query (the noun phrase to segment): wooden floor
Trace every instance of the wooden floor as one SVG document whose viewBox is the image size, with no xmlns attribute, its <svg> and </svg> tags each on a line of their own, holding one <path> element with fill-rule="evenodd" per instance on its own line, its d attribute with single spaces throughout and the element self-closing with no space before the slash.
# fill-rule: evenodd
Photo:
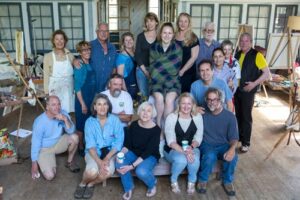
<svg viewBox="0 0 300 200">
<path fill-rule="evenodd" d="M 290 145 L 286 147 L 287 137 L 283 142 L 274 152 L 268 160 L 264 161 L 265 157 L 271 150 L 276 142 L 285 133 L 284 122 L 290 112 L 286 102 L 281 99 L 285 94 L 278 92 L 269 92 L 270 97 L 267 103 L 260 95 L 257 99 L 260 103 L 260 107 L 255 107 L 253 111 L 254 121 L 252 142 L 250 151 L 246 154 L 240 154 L 235 178 L 236 196 L 230 199 L 253 200 L 259 199 L 264 200 L 293 200 L 300 199 L 300 149 L 292 138 Z M 22 200 L 26 199 L 30 200 L 53 199 L 73 199 L 73 193 L 82 176 L 82 171 L 78 174 L 73 174 L 65 169 L 63 165 L 66 159 L 66 155 L 58 156 L 58 174 L 54 181 L 48 182 L 41 178 L 36 181 L 31 180 L 30 171 L 31 163 L 30 159 L 26 159 L 20 164 L 15 164 L 8 166 L 0 167 L 0 184 L 4 189 L 3 200 Z M 174 199 L 178 200 L 189 199 L 229 199 L 221 187 L 221 183 L 212 176 L 208 184 L 208 190 L 206 195 L 195 194 L 189 197 L 185 192 L 186 176 L 183 176 L 178 180 L 183 193 L 177 196 L 170 191 L 168 176 L 158 177 L 158 189 L 157 194 L 153 199 Z M 123 192 L 119 178 L 109 179 L 105 188 L 100 185 L 96 187 L 93 199 L 110 199 L 108 200 L 120 199 Z M 25 106 L 22 126 L 24 128 L 31 129 L 33 118 L 41 112 L 40 109 Z M 6 117 L 0 119 L 0 128 L 7 127 L 11 130 L 15 129 L 17 126 L 18 113 L 16 112 Z M 137 200 L 146 199 L 145 195 L 146 189 L 140 181 L 135 180 L 135 187 L 133 198 Z M 20 151 L 21 157 L 28 158 L 30 151 L 30 139 L 21 141 Z M 79 159 L 80 166 L 84 167 L 83 159 Z"/>
</svg>

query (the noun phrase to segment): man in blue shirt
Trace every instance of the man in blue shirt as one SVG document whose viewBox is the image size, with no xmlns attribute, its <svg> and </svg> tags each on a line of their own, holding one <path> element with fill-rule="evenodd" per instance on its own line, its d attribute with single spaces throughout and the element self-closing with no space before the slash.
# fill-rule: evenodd
<svg viewBox="0 0 300 200">
<path fill-rule="evenodd" d="M 117 55 L 115 46 L 108 41 L 109 35 L 108 23 L 100 23 L 98 26 L 96 31 L 97 37 L 96 39 L 90 42 L 92 52 L 91 53 L 90 64 L 94 70 L 96 74 L 96 92 L 98 93 L 104 91 L 110 76 L 116 66 L 115 61 L 116 63 L 116 55 Z"/>
<path fill-rule="evenodd" d="M 201 162 L 200 169 L 197 186 L 197 191 L 200 193 L 206 193 L 206 188 L 210 173 L 212 172 L 212 170 L 218 159 L 223 161 L 222 178 L 222 185 L 227 195 L 231 196 L 235 196 L 235 190 L 233 184 L 234 174 L 238 159 L 236 152 L 236 148 L 239 140 L 239 135 L 237 126 L 237 122 L 234 114 L 223 108 L 222 103 L 222 92 L 216 88 L 209 88 L 205 95 L 205 99 L 207 103 L 207 107 L 210 109 L 203 116 L 203 121 L 204 129 L 203 140 L 200 146 L 201 156 Z"/>
<path fill-rule="evenodd" d="M 78 143 L 78 136 L 74 133 L 75 127 L 70 117 L 66 111 L 61 110 L 61 106 L 59 98 L 56 96 L 49 96 L 46 102 L 46 111 L 36 118 L 33 125 L 32 143 L 31 150 L 32 167 L 31 171 L 33 179 L 38 178 L 40 175 L 38 170 L 38 166 L 39 166 L 43 175 L 47 180 L 51 180 L 55 177 L 56 171 L 56 164 L 55 155 L 68 151 L 69 152 L 66 166 L 73 172 L 79 172 L 79 168 L 73 161 L 74 156 L 76 152 Z M 63 134 L 64 130 L 67 134 Z"/>
<path fill-rule="evenodd" d="M 191 86 L 191 93 L 194 97 L 199 107 L 198 111 L 203 114 L 205 110 L 206 105 L 205 100 L 205 93 L 209 87 L 215 87 L 222 91 L 224 93 L 224 97 L 226 105 L 227 105 L 227 109 L 231 111 L 233 110 L 233 105 L 232 100 L 233 96 L 231 91 L 227 84 L 224 81 L 213 76 L 214 71 L 213 70 L 213 66 L 211 61 L 205 59 L 200 62 L 199 65 L 200 79 L 194 82 Z"/>
<path fill-rule="evenodd" d="M 209 59 L 212 60 L 212 53 L 214 49 L 220 47 L 220 43 L 218 41 L 214 40 L 215 32 L 215 26 L 213 22 L 206 22 L 202 30 L 203 36 L 203 38 L 199 39 L 199 52 L 198 57 L 196 61 L 197 65 L 203 60 L 205 59 Z"/>
</svg>

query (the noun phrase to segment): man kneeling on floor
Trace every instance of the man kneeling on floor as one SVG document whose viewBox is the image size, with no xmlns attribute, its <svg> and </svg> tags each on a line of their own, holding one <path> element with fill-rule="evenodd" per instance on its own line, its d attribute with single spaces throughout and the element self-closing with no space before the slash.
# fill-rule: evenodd
<svg viewBox="0 0 300 200">
<path fill-rule="evenodd" d="M 73 172 L 79 172 L 79 168 L 73 161 L 74 156 L 77 149 L 78 141 L 78 137 L 75 133 L 74 135 L 75 127 L 72 122 L 70 117 L 67 112 L 61 109 L 61 104 L 59 98 L 56 96 L 50 96 L 46 101 L 46 111 L 36 118 L 33 125 L 32 143 L 31 150 L 32 167 L 31 172 L 33 179 L 38 178 L 40 175 L 38 169 L 38 165 L 41 171 L 46 180 L 51 180 L 55 177 L 56 171 L 56 162 L 55 155 L 68 151 L 68 157 L 67 162 L 65 166 L 69 168 Z M 64 130 L 67 134 L 63 134 Z"/>
<path fill-rule="evenodd" d="M 218 160 L 223 160 L 223 166 L 222 173 L 221 177 L 223 182 L 222 185 L 227 195 L 231 196 L 235 196 L 235 190 L 233 184 L 234 174 L 238 159 L 236 152 L 236 147 L 238 143 L 239 138 L 236 119 L 233 113 L 223 108 L 222 103 L 223 99 L 223 95 L 221 91 L 215 88 L 209 88 L 205 94 L 205 98 L 209 111 L 205 112 L 203 116 L 204 132 L 203 136 L 203 140 L 200 146 L 201 156 L 201 162 L 197 188 L 198 193 L 206 193 L 206 188 L 208 180 L 213 168 Z"/>
</svg>

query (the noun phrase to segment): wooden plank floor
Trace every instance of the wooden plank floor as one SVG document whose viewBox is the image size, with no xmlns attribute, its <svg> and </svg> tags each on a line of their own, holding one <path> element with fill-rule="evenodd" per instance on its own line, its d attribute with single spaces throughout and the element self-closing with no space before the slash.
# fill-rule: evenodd
<svg viewBox="0 0 300 200">
<path fill-rule="evenodd" d="M 287 137 L 284 141 L 267 161 L 264 161 L 265 157 L 271 150 L 276 142 L 285 132 L 284 123 L 289 113 L 289 109 L 287 106 L 285 94 L 278 92 L 269 92 L 270 98 L 267 104 L 260 94 L 256 97 L 261 103 L 259 107 L 255 107 L 253 111 L 254 121 L 252 142 L 250 151 L 246 154 L 240 154 L 237 169 L 235 175 L 235 184 L 237 195 L 230 199 L 253 200 L 259 199 L 264 200 L 293 200 L 300 199 L 300 149 L 292 138 L 290 145 L 286 147 Z M 73 199 L 73 193 L 82 176 L 82 171 L 78 174 L 71 174 L 63 165 L 66 159 L 66 154 L 58 157 L 57 161 L 58 169 L 58 174 L 54 181 L 48 182 L 41 178 L 36 181 L 31 181 L 30 172 L 31 163 L 30 159 L 25 159 L 23 163 L 0 167 L 0 183 L 4 188 L 3 199 L 21 200 L 26 199 L 30 200 L 51 199 Z M 174 199 L 178 200 L 189 199 L 201 199 L 205 200 L 218 199 L 229 199 L 223 190 L 221 186 L 221 182 L 217 180 L 212 175 L 208 185 L 208 190 L 206 195 L 196 194 L 192 196 L 188 196 L 185 191 L 186 185 L 186 176 L 184 175 L 178 180 L 182 190 L 182 194 L 178 195 L 173 194 L 170 190 L 168 176 L 162 176 L 158 178 L 158 189 L 157 194 L 153 199 Z M 100 185 L 96 187 L 93 199 L 120 199 L 123 192 L 119 178 L 109 179 L 105 188 Z M 33 119 L 42 111 L 39 109 L 25 106 L 22 124 L 23 128 L 31 129 Z M 0 119 L 0 128 L 7 127 L 12 131 L 17 127 L 18 111 Z M 146 189 L 141 182 L 135 179 L 135 187 L 133 199 L 146 199 L 145 195 Z M 30 139 L 21 140 L 20 151 L 21 157 L 28 157 L 30 153 Z M 84 162 L 80 157 L 78 160 L 81 167 L 84 168 Z"/>
</svg>

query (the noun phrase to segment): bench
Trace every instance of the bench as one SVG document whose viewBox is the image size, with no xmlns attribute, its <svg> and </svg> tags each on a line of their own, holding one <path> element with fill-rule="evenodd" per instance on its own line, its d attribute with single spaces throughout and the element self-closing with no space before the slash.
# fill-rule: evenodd
<svg viewBox="0 0 300 200">
<path fill-rule="evenodd" d="M 164 158 L 160 158 L 160 159 L 158 163 L 154 169 L 154 174 L 155 176 L 159 176 L 170 175 L 171 173 L 171 166 Z M 222 162 L 219 159 L 218 161 L 214 167 L 212 172 L 216 174 L 216 179 L 220 179 L 220 171 Z M 118 173 L 116 172 L 110 177 L 114 178 L 119 177 Z M 106 181 L 105 181 L 102 183 L 103 187 L 106 187 Z M 182 174 L 187 174 L 186 168 Z M 133 174 L 134 176 L 136 175 L 134 174 Z"/>
</svg>

